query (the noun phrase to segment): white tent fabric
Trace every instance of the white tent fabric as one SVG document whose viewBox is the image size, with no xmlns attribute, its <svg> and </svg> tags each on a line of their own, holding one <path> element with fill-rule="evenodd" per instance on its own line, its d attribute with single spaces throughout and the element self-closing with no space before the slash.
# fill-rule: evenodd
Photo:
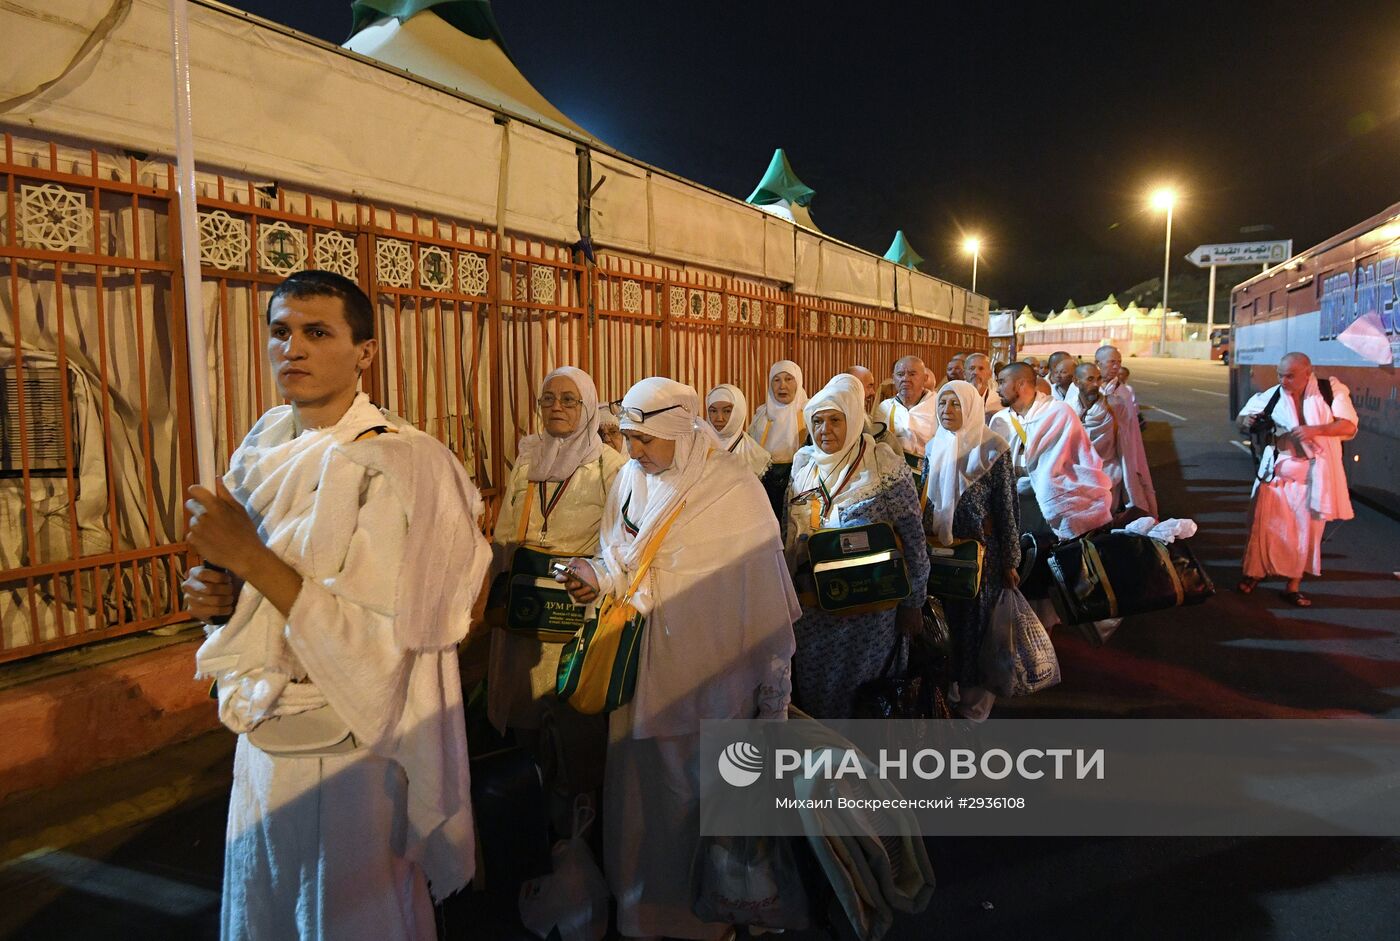
<svg viewBox="0 0 1400 941">
<path fill-rule="evenodd" d="M 464 34 L 427 9 L 401 23 L 395 17 L 384 18 L 362 29 L 344 44 L 344 48 L 394 66 L 502 109 L 580 137 L 591 137 L 535 89 L 496 43 Z"/>
<path fill-rule="evenodd" d="M 473 220 L 494 220 L 501 134 L 489 111 L 331 49 L 199 4 L 189 8 L 196 154 L 202 165 L 319 189 L 369 194 L 397 205 L 434 210 Z M 143 152 L 170 154 L 174 148 L 168 8 L 162 0 L 134 0 L 126 18 L 68 75 L 41 94 L 0 113 L 7 119 Z M 88 34 L 107 5 L 86 0 L 27 0 L 0 6 L 0 31 L 8 50 L 72 45 Z M 31 62 L 28 72 L 0 69 L 0 102 L 32 88 L 37 66 Z M 365 127 L 421 129 L 421 136 L 408 147 L 403 135 L 359 133 Z"/>
</svg>

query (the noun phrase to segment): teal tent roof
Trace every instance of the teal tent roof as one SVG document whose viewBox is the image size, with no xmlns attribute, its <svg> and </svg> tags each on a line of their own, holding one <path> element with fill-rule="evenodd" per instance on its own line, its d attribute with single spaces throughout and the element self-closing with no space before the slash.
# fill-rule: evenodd
<svg viewBox="0 0 1400 941">
<path fill-rule="evenodd" d="M 419 13 L 430 9 L 439 17 L 457 29 L 477 39 L 492 41 L 504 51 L 508 51 L 494 14 L 490 0 L 355 0 L 351 3 L 352 19 L 351 36 L 381 18 L 392 17 L 404 22 Z"/>
<path fill-rule="evenodd" d="M 757 187 L 746 201 L 755 205 L 769 205 L 784 201 L 799 206 L 808 206 L 816 192 L 802 182 L 795 174 L 782 148 L 777 148 L 767 170 Z"/>
<path fill-rule="evenodd" d="M 883 258 L 910 268 L 917 268 L 924 259 L 912 247 L 901 229 L 897 231 L 891 244 Z"/>
</svg>

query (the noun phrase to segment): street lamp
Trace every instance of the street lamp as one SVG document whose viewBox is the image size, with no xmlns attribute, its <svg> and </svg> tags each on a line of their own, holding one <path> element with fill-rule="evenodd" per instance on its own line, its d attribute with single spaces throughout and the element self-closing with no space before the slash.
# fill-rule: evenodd
<svg viewBox="0 0 1400 941">
<path fill-rule="evenodd" d="M 1171 249 L 1171 234 L 1173 210 L 1177 195 L 1172 188 L 1160 188 L 1152 193 L 1150 200 L 1152 208 L 1166 213 L 1166 232 L 1164 257 L 1162 306 L 1163 310 L 1160 329 L 1158 356 L 1166 356 L 1166 327 Z"/>
<path fill-rule="evenodd" d="M 980 239 L 976 237 L 966 237 L 963 243 L 963 248 L 964 252 L 971 254 L 973 258 L 972 281 L 971 291 L 976 294 L 977 271 L 978 262 L 980 251 Z"/>
</svg>

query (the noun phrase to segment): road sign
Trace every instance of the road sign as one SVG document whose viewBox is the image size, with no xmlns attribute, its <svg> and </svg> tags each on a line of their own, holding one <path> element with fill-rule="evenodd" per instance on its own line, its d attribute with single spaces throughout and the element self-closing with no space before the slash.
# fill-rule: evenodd
<svg viewBox="0 0 1400 941">
<path fill-rule="evenodd" d="M 1224 265 L 1277 265 L 1292 256 L 1292 240 L 1212 244 L 1200 245 L 1184 258 L 1199 267 L 1210 267 Z"/>
</svg>

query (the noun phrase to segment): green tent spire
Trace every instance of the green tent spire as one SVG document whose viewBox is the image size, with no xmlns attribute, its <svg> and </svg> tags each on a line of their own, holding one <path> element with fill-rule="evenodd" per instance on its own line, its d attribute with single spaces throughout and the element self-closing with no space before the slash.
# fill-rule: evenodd
<svg viewBox="0 0 1400 941">
<path fill-rule="evenodd" d="M 352 18 L 351 37 L 380 18 L 393 17 L 404 23 L 418 13 L 429 10 L 460 31 L 477 39 L 492 41 L 509 54 L 489 0 L 354 0 L 351 4 Z"/>
<path fill-rule="evenodd" d="M 815 195 L 815 191 L 802 182 L 795 174 L 782 148 L 775 150 L 768 168 L 754 192 L 746 199 L 748 203 L 756 205 L 770 205 L 784 201 L 795 205 L 807 207 Z"/>
<path fill-rule="evenodd" d="M 913 269 L 918 267 L 924 260 L 912 247 L 901 229 L 897 231 L 891 244 L 883 258 Z"/>
</svg>

